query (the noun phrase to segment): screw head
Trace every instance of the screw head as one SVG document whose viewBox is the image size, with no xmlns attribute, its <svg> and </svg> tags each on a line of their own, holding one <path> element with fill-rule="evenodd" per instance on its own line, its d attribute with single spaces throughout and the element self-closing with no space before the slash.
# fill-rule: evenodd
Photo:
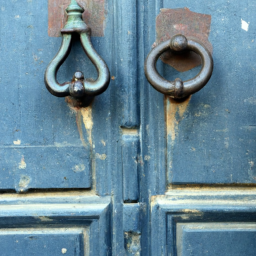
<svg viewBox="0 0 256 256">
<path fill-rule="evenodd" d="M 187 38 L 183 35 L 179 34 L 180 35 L 176 35 L 171 38 L 170 44 L 170 48 L 175 51 L 182 51 L 186 49 L 188 44 Z"/>
</svg>

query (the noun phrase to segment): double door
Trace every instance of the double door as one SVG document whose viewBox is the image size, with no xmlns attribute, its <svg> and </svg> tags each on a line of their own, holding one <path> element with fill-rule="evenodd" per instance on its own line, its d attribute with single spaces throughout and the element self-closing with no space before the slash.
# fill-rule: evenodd
<svg viewBox="0 0 256 256">
<path fill-rule="evenodd" d="M 233 1 L 143 0 L 82 0 L 78 1 L 85 9 L 84 18 L 92 30 L 92 43 L 99 54 L 106 62 L 112 75 L 108 90 L 95 98 L 88 107 L 78 107 L 72 98 L 58 98 L 51 95 L 44 86 L 44 73 L 48 64 L 57 52 L 61 43 L 60 33 L 69 1 L 63 0 L 23 1 L 7 1 L 0 3 L 0 84 L 1 88 L 0 105 L 0 191 L 0 255 L 153 255 L 176 255 L 180 256 L 195 255 L 248 256 L 256 254 L 255 239 L 256 235 L 255 215 L 256 151 L 256 93 L 254 84 L 255 74 L 255 22 L 256 4 L 252 1 Z M 152 47 L 176 34 L 180 33 L 199 40 L 212 52 L 214 67 L 211 79 L 203 89 L 190 97 L 176 101 L 156 91 L 145 79 L 144 62 Z M 200 61 L 193 53 L 185 56 L 164 56 L 158 63 L 158 70 L 166 79 L 174 80 L 177 76 L 185 80 L 196 75 L 200 69 Z M 77 70 L 83 71 L 86 77 L 97 78 L 96 70 L 84 53 L 78 40 L 74 39 L 70 55 L 58 72 L 58 81 L 68 81 Z"/>
</svg>

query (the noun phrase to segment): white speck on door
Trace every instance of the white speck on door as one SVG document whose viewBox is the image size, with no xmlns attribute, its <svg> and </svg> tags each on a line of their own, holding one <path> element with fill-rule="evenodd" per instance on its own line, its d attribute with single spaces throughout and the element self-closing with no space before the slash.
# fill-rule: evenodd
<svg viewBox="0 0 256 256">
<path fill-rule="evenodd" d="M 250 30 L 249 29 L 249 21 L 248 23 L 242 19 L 241 20 L 241 28 L 246 31 Z"/>
</svg>

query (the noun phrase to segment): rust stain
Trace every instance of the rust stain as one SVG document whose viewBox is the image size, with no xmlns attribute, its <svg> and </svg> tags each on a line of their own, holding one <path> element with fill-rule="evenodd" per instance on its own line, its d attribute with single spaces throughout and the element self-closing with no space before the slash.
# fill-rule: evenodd
<svg viewBox="0 0 256 256">
<path fill-rule="evenodd" d="M 84 125 L 85 129 L 86 129 L 88 141 L 90 146 L 92 147 L 92 130 L 93 126 L 92 111 L 92 102 L 91 100 L 91 105 L 84 107 L 82 107 L 86 105 L 81 101 L 71 97 L 66 97 L 65 100 L 67 103 L 72 112 L 76 114 L 76 120 L 80 138 L 84 147 L 87 147 L 88 145 L 85 140 L 83 130 L 83 126 L 81 125 Z"/>
<path fill-rule="evenodd" d="M 208 40 L 209 35 L 210 31 L 211 21 L 211 15 L 196 13 L 191 11 L 187 8 L 182 9 L 161 9 L 160 13 L 156 19 L 156 25 L 157 37 L 156 41 L 153 46 L 155 46 L 164 41 L 168 40 L 173 36 L 177 34 L 182 34 L 191 39 L 198 40 L 203 43 L 208 50 L 212 53 L 213 48 L 211 44 Z M 161 56 L 161 60 L 165 63 L 171 66 L 180 72 L 187 71 L 197 66 L 201 65 L 201 58 L 195 53 L 190 51 L 186 53 L 176 53 L 168 51 Z"/>
<path fill-rule="evenodd" d="M 87 25 L 91 28 L 92 36 L 99 37 L 103 37 L 104 35 L 106 10 L 105 9 L 105 0 L 77 0 L 78 4 L 79 4 L 86 10 L 83 14 L 83 18 Z M 57 37 L 61 36 L 60 30 L 64 27 L 67 17 L 65 10 L 70 3 L 70 0 L 48 0 L 48 33 L 50 37 Z"/>
</svg>

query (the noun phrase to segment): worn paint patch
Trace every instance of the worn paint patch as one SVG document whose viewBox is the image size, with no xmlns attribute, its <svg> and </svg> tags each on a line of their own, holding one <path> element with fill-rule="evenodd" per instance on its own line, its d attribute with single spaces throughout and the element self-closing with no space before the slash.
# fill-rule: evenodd
<svg viewBox="0 0 256 256">
<path fill-rule="evenodd" d="M 177 101 L 173 99 L 170 97 L 166 96 L 166 114 L 167 132 L 168 136 L 170 136 L 172 141 L 174 142 L 177 134 L 178 132 L 178 126 L 179 124 L 182 120 L 185 112 L 187 108 L 191 98 L 191 96 L 190 96 L 183 101 Z"/>
<path fill-rule="evenodd" d="M 139 233 L 135 232 L 126 232 L 124 233 L 125 243 L 125 248 L 128 254 L 129 255 L 140 256 L 141 254 L 141 235 Z"/>
<path fill-rule="evenodd" d="M 157 38 L 154 47 L 160 43 L 169 39 L 173 36 L 177 34 L 182 34 L 189 38 L 202 42 L 211 53 L 213 49 L 211 44 L 208 40 L 209 35 L 210 31 L 211 21 L 211 15 L 196 13 L 191 11 L 187 8 L 182 9 L 161 9 L 160 13 L 156 19 L 156 24 Z M 201 65 L 201 59 L 196 53 L 192 52 L 182 53 L 182 54 L 171 52 L 173 51 L 168 51 L 161 56 L 161 60 L 165 63 L 171 66 L 177 70 L 181 72 L 187 71 L 197 66 Z"/>
<path fill-rule="evenodd" d="M 101 160 L 106 160 L 107 156 L 106 154 L 102 154 L 96 153 L 95 157 L 96 155 L 96 159 L 97 158 Z"/>
<path fill-rule="evenodd" d="M 192 209 L 183 209 L 182 212 L 187 213 L 193 213 L 202 214 L 202 212 L 198 210 Z"/>
<path fill-rule="evenodd" d="M 52 219 L 51 219 L 48 217 L 42 216 L 36 217 L 42 221 L 43 222 L 49 222 L 54 220 Z"/>
<path fill-rule="evenodd" d="M 19 187 L 21 192 L 25 190 L 26 190 L 26 189 L 31 181 L 30 177 L 25 175 L 21 175 L 19 183 Z"/>
<path fill-rule="evenodd" d="M 19 164 L 19 169 L 26 169 L 27 165 L 25 161 L 24 156 L 23 156 L 20 163 Z"/>
<path fill-rule="evenodd" d="M 165 96 L 166 114 L 166 115 L 167 136 L 170 143 L 171 148 L 173 148 L 175 143 L 175 140 L 178 133 L 178 127 L 181 121 L 183 120 L 184 114 L 189 104 L 190 100 L 192 96 L 190 95 L 189 97 L 182 101 L 178 101 L 171 98 L 172 97 Z M 168 165 L 170 169 L 172 168 L 172 164 L 173 162 L 172 155 L 169 160 L 167 161 L 169 161 Z"/>
<path fill-rule="evenodd" d="M 106 14 L 105 5 L 105 0 L 76 0 L 85 10 L 83 14 L 83 18 L 87 25 L 91 28 L 92 36 L 99 37 L 104 37 L 105 19 Z M 60 30 L 64 27 L 67 17 L 65 10 L 68 6 L 70 4 L 70 0 L 48 0 L 48 33 L 50 37 L 57 37 L 61 36 Z"/>
<path fill-rule="evenodd" d="M 83 172 L 85 169 L 85 165 L 83 164 L 78 164 L 80 165 L 76 165 L 73 167 L 73 171 L 76 173 Z"/>
</svg>

